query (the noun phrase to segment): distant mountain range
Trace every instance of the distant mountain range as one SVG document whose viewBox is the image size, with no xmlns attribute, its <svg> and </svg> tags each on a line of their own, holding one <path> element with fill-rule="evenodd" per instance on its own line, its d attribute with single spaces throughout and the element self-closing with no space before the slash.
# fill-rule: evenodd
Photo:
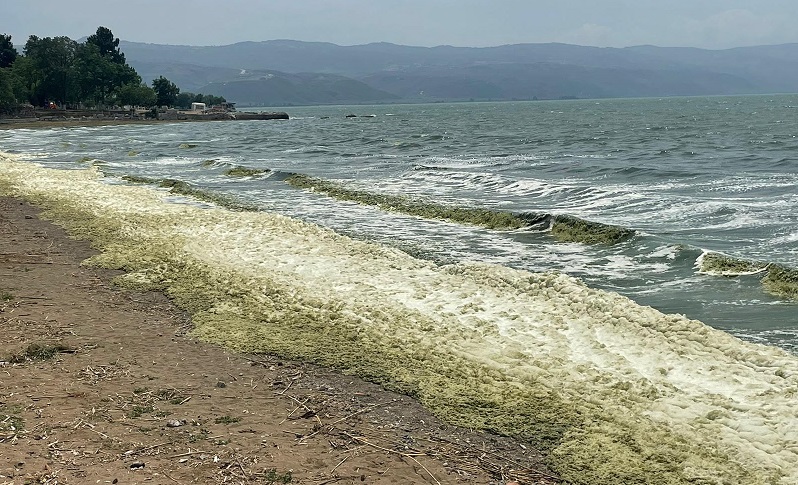
<svg viewBox="0 0 798 485">
<path fill-rule="evenodd" d="M 219 95 L 243 105 L 283 106 L 287 105 L 504 100 L 750 94 L 798 92 L 798 44 L 749 47 L 721 50 L 643 46 L 623 48 L 602 48 L 560 44 L 519 44 L 485 48 L 443 46 L 427 48 L 381 43 L 352 46 L 284 40 L 202 47 L 121 42 L 120 46 L 128 61 L 147 83 L 161 75 L 176 83 L 183 91 Z"/>
</svg>

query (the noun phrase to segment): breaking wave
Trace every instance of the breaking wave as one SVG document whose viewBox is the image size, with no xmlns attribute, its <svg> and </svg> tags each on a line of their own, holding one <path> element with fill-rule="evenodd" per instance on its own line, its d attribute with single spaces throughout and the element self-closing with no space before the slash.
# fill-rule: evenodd
<svg viewBox="0 0 798 485">
<path fill-rule="evenodd" d="M 714 252 L 703 252 L 696 261 L 696 266 L 700 273 L 730 277 L 741 276 L 762 275 L 761 281 L 764 288 L 770 294 L 787 299 L 798 300 L 798 270 L 778 264 L 736 258 Z"/>
<path fill-rule="evenodd" d="M 294 174 L 285 180 L 292 186 L 317 191 L 333 198 L 377 206 L 384 209 L 427 218 L 438 219 L 484 227 L 489 229 L 512 230 L 525 228 L 538 229 L 550 229 L 553 236 L 561 242 L 570 242 L 614 244 L 629 238 L 636 234 L 633 230 L 606 224 L 588 221 L 570 215 L 555 215 L 544 213 L 514 213 L 492 209 L 461 207 L 440 204 L 435 202 L 394 195 L 376 193 L 348 188 L 339 183 L 301 174 Z"/>
</svg>

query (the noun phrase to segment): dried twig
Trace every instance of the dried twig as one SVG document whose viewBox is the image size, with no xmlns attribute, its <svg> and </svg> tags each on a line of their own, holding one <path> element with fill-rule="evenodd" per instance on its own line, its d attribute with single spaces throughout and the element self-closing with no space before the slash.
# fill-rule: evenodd
<svg viewBox="0 0 798 485">
<path fill-rule="evenodd" d="M 343 460 L 342 460 L 330 471 L 330 475 L 331 474 L 348 459 L 350 455 L 346 455 Z"/>
<path fill-rule="evenodd" d="M 193 455 L 196 454 L 202 454 L 204 453 L 208 454 L 208 452 L 197 450 L 195 451 L 191 451 L 175 455 L 170 456 L 170 458 L 176 458 Z"/>
<path fill-rule="evenodd" d="M 383 447 L 370 442 L 364 438 L 354 436 L 346 432 L 342 432 L 342 434 L 352 439 L 360 442 L 366 445 L 388 452 L 397 454 L 403 457 L 409 458 L 419 465 L 435 482 L 436 484 L 441 485 L 439 481 L 435 477 L 424 465 L 415 458 L 415 456 L 425 456 L 424 453 L 411 454 L 398 451 Z"/>
<path fill-rule="evenodd" d="M 126 455 L 136 454 L 151 450 L 152 449 L 157 448 L 164 445 L 172 444 L 171 440 L 170 442 L 164 442 L 138 449 L 132 449 L 125 452 L 123 453 Z"/>
<path fill-rule="evenodd" d="M 328 425 L 332 426 L 343 421 L 345 421 L 357 415 L 371 410 L 375 408 L 383 406 L 394 403 L 398 401 L 398 399 L 392 399 L 392 400 L 374 404 L 350 414 L 331 423 Z"/>
<path fill-rule="evenodd" d="M 551 474 L 525 465 L 508 457 L 489 450 L 477 449 L 473 445 L 458 443 L 442 437 L 428 438 L 419 437 L 418 439 L 432 443 L 446 443 L 461 449 L 475 453 L 474 459 L 481 463 L 485 463 L 491 466 L 494 472 L 503 473 L 503 466 L 497 464 L 485 459 L 485 456 L 489 456 L 515 467 L 514 475 L 529 474 L 554 480 L 560 480 L 560 478 Z M 462 461 L 462 457 L 453 457 L 444 453 L 436 452 L 435 454 L 454 460 Z"/>
<path fill-rule="evenodd" d="M 285 394 L 290 388 L 293 385 L 294 381 L 295 380 L 291 380 L 288 385 L 284 390 L 280 392 L 276 392 L 277 395 L 285 395 Z"/>
<path fill-rule="evenodd" d="M 250 479 L 249 475 L 246 471 L 241 463 L 240 459 L 237 458 L 236 461 L 244 476 L 247 481 L 251 480 Z"/>
</svg>

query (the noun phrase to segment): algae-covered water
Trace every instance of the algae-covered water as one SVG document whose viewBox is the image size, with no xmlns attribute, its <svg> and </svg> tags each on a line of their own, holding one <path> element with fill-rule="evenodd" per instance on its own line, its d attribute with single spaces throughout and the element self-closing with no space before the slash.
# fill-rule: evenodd
<svg viewBox="0 0 798 485">
<path fill-rule="evenodd" d="M 798 222 L 794 96 L 483 104 L 288 108 L 293 119 L 283 122 L 218 122 L 0 132 L 0 150 L 17 154 L 0 160 L 0 190 L 24 196 L 48 207 L 48 216 L 105 250 L 92 263 L 129 270 L 119 284 L 164 290 L 194 314 L 197 336 L 242 350 L 276 352 L 343 368 L 413 395 L 449 421 L 523 438 L 551 453 L 552 467 L 573 483 L 798 483 L 798 383 L 796 282 Z M 375 117 L 344 118 L 351 112 Z"/>
</svg>

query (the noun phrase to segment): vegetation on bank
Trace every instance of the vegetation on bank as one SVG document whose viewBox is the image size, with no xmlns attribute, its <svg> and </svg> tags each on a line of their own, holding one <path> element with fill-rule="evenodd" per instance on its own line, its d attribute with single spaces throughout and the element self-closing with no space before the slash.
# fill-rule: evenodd
<svg viewBox="0 0 798 485">
<path fill-rule="evenodd" d="M 208 105 L 219 104 L 225 101 L 223 97 L 185 92 L 181 93 L 179 87 L 162 76 L 153 80 L 151 86 L 147 85 L 133 67 L 129 65 L 119 47 L 119 39 L 115 37 L 110 29 L 101 26 L 81 44 L 65 36 L 39 38 L 36 34 L 30 36 L 20 54 L 14 46 L 10 35 L 0 34 L 0 113 L 13 113 L 27 106 L 51 108 L 99 108 L 124 105 L 148 107 L 159 106 L 190 108 L 192 102 L 202 102 Z"/>
</svg>

